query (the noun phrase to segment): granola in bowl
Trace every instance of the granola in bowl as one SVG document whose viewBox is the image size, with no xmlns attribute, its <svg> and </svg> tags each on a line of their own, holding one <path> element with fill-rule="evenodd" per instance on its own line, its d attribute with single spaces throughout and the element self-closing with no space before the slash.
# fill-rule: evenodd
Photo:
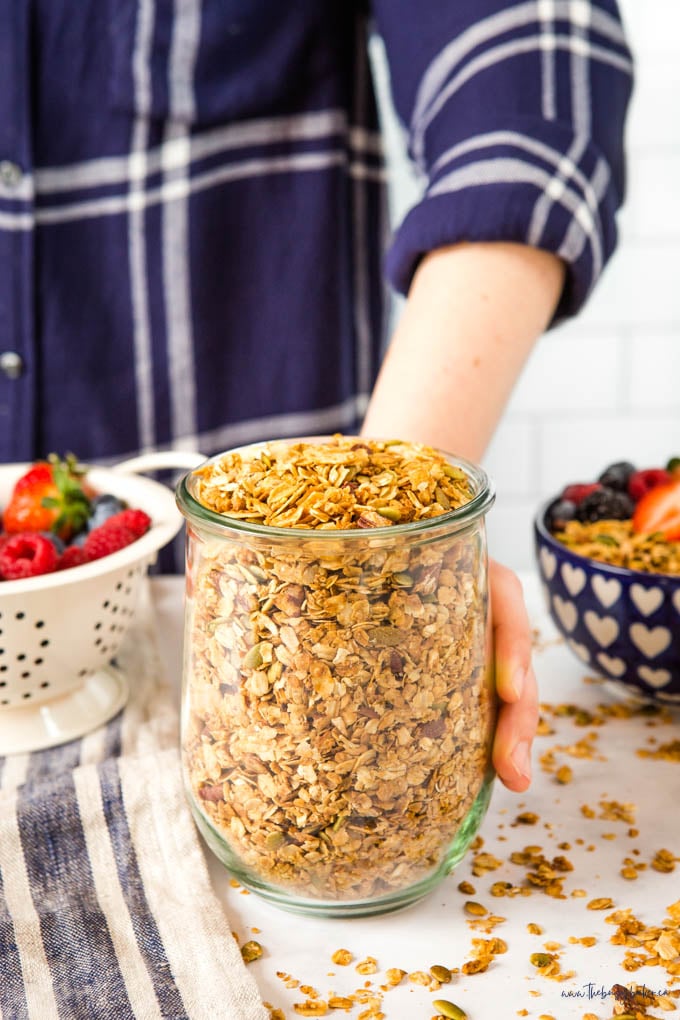
<svg viewBox="0 0 680 1020">
<path fill-rule="evenodd" d="M 680 460 L 673 456 L 664 467 L 638 468 L 626 460 L 610 464 L 595 481 L 570 483 L 540 509 L 533 523 L 536 561 L 550 615 L 575 657 L 609 680 L 608 687 L 617 696 L 672 705 L 680 703 Z"/>
<path fill-rule="evenodd" d="M 335 436 L 328 439 L 268 443 L 218 456 L 182 482 L 177 498 L 189 524 L 183 725 L 183 756 L 189 802 L 207 843 L 243 882 L 282 906 L 314 913 L 370 913 L 405 905 L 429 891 L 462 857 L 485 812 L 491 787 L 490 747 L 496 706 L 489 671 L 484 513 L 494 499 L 488 481 L 477 468 L 421 446 Z"/>
</svg>

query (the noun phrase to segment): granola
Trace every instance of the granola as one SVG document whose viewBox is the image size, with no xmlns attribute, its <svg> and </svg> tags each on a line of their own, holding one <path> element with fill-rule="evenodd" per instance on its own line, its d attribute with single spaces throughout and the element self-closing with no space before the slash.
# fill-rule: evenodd
<svg viewBox="0 0 680 1020">
<path fill-rule="evenodd" d="M 323 443 L 269 443 L 252 454 L 230 453 L 196 472 L 193 494 L 201 504 L 229 519 L 273 529 L 264 534 L 229 532 L 227 537 L 196 536 L 190 526 L 184 765 L 194 809 L 226 846 L 228 863 L 242 876 L 307 898 L 337 901 L 378 898 L 399 891 L 438 872 L 457 832 L 490 777 L 489 749 L 494 717 L 494 698 L 488 672 L 488 641 L 484 538 L 478 526 L 455 532 L 433 525 L 412 534 L 398 526 L 433 519 L 468 502 L 474 496 L 465 472 L 428 447 L 336 437 Z"/>
<path fill-rule="evenodd" d="M 631 520 L 600 520 L 592 522 L 581 522 L 573 520 L 566 523 L 564 529 L 555 533 L 554 537 L 580 556 L 615 566 L 641 571 L 674 575 L 680 575 L 680 542 L 667 540 L 659 533 L 635 533 Z"/>
</svg>

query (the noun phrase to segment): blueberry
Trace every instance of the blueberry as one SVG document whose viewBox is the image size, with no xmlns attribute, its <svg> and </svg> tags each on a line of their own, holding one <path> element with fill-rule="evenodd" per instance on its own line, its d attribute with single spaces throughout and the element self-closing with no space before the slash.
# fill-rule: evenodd
<svg viewBox="0 0 680 1020">
<path fill-rule="evenodd" d="M 607 488 L 620 492 L 626 492 L 630 476 L 637 470 L 632 463 L 623 461 L 614 463 L 608 466 L 598 478 L 598 482 Z"/>
<path fill-rule="evenodd" d="M 117 497 L 108 493 L 104 493 L 96 496 L 91 502 L 91 514 L 88 521 L 87 527 L 90 531 L 102 524 L 107 519 L 125 509 L 125 504 Z"/>
<path fill-rule="evenodd" d="M 558 498 L 551 503 L 547 509 L 545 519 L 548 529 L 552 532 L 562 531 L 569 520 L 575 519 L 577 507 L 575 503 L 570 500 Z"/>
<path fill-rule="evenodd" d="M 65 545 L 64 541 L 59 536 L 53 532 L 48 531 L 44 531 L 39 534 L 50 541 L 54 546 L 57 555 L 61 555 L 64 551 Z"/>
<path fill-rule="evenodd" d="M 625 520 L 632 517 L 635 507 L 633 500 L 625 493 L 608 488 L 604 488 L 590 494 L 583 499 L 576 510 L 576 517 L 580 522 L 589 523 L 601 520 Z"/>
</svg>

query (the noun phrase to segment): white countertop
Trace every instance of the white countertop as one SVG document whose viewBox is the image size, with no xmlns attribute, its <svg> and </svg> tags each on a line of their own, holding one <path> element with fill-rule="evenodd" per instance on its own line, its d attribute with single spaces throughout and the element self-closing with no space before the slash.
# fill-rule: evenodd
<svg viewBox="0 0 680 1020">
<path fill-rule="evenodd" d="M 678 739 L 680 715 L 615 717 L 600 714 L 601 724 L 553 712 L 558 705 L 572 704 L 597 714 L 599 705 L 619 704 L 603 685 L 585 682 L 583 667 L 564 646 L 546 614 L 536 577 L 522 576 L 532 622 L 537 631 L 535 663 L 546 729 L 553 731 L 537 736 L 534 747 L 534 780 L 527 794 L 511 794 L 497 781 L 488 813 L 480 830 L 483 848 L 501 862 L 499 868 L 474 877 L 472 852 L 428 899 L 397 914 L 350 920 L 306 918 L 287 913 L 234 886 L 220 863 L 206 850 L 212 883 L 240 943 L 255 938 L 265 949 L 262 958 L 250 965 L 265 1001 L 280 1009 L 288 1020 L 299 1016 L 293 1006 L 309 997 L 299 988 L 288 987 L 281 974 L 314 988 L 325 1002 L 330 995 L 348 996 L 369 983 L 380 999 L 384 1020 L 429 1020 L 436 1012 L 432 1000 L 445 997 L 465 1010 L 470 1020 L 507 1020 L 518 1015 L 566 1020 L 590 1014 L 603 1018 L 612 1016 L 612 985 L 637 983 L 656 993 L 679 988 L 662 967 L 646 967 L 631 974 L 622 967 L 626 947 L 609 942 L 617 927 L 605 921 L 614 909 L 629 908 L 646 925 L 662 925 L 668 905 L 680 898 L 680 762 L 641 757 L 635 752 Z M 162 656 L 170 677 L 179 685 L 182 635 L 182 580 L 157 577 L 152 584 Z M 456 973 L 451 983 L 435 992 L 405 977 L 398 987 L 382 992 L 387 968 L 400 968 L 411 974 L 439 963 L 453 970 L 472 958 L 473 939 L 498 936 L 507 944 L 507 953 L 496 955 L 486 971 L 474 974 Z M 549 861 L 563 855 L 574 867 L 563 873 L 563 898 L 555 898 L 527 883 L 527 866 L 510 861 L 510 855 L 531 845 Z M 562 973 L 575 972 L 559 982 L 538 974 L 529 957 L 553 942 Z M 473 899 L 503 920 L 488 933 L 474 929 L 463 905 Z M 662 873 L 649 866 L 660 849 L 672 850 L 678 861 L 673 872 Z M 604 801 L 628 806 L 634 821 L 602 819 Z M 544 762 L 547 751 L 554 751 L 555 767 L 570 765 L 573 780 L 562 786 Z M 646 866 L 634 881 L 620 876 L 624 858 Z M 355 961 L 346 968 L 332 964 L 331 956 L 339 948 L 349 949 Z M 369 955 L 377 960 L 377 973 L 367 976 L 356 972 L 355 965 Z M 489 892 L 493 882 L 510 882 L 516 894 L 497 898 Z M 359 1018 L 368 1005 L 356 1005 L 350 1010 L 329 1010 L 328 1016 Z M 614 901 L 610 909 L 592 910 L 586 904 L 604 896 Z M 595 937 L 594 946 L 569 943 L 569 938 Z M 457 886 L 464 880 L 475 886 L 474 895 L 461 893 Z M 591 755 L 583 758 L 576 743 L 585 740 Z M 533 823 L 516 821 L 522 813 L 538 816 Z M 539 924 L 543 934 L 529 934 L 527 924 Z M 652 1009 L 651 1015 L 671 1015 Z"/>
</svg>

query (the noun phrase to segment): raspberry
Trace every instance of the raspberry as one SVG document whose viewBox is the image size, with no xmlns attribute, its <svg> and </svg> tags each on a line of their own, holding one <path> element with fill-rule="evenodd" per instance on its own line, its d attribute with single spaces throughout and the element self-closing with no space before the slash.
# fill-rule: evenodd
<svg viewBox="0 0 680 1020">
<path fill-rule="evenodd" d="M 122 527 L 126 528 L 133 533 L 135 539 L 140 537 L 148 531 L 151 524 L 151 518 L 142 509 L 127 508 L 109 517 L 102 523 L 101 527 L 112 528 Z"/>
<path fill-rule="evenodd" d="M 561 494 L 560 499 L 579 505 L 584 498 L 591 493 L 599 490 L 603 487 L 598 483 L 575 483 L 565 487 Z"/>
<path fill-rule="evenodd" d="M 125 547 L 135 541 L 138 537 L 130 529 L 123 526 L 113 526 L 110 519 L 89 533 L 83 544 L 82 548 L 88 560 L 95 560 L 111 554 Z"/>
<path fill-rule="evenodd" d="M 54 571 L 57 564 L 57 554 L 54 544 L 48 539 L 41 535 L 30 532 L 22 532 L 12 536 L 4 542 L 0 554 L 0 577 L 6 580 L 10 580 L 42 575 Z"/>
<path fill-rule="evenodd" d="M 659 485 L 667 484 L 671 479 L 671 475 L 669 471 L 659 468 L 652 468 L 638 471 L 632 474 L 628 482 L 628 493 L 633 500 L 637 502 L 649 491 Z"/>
<path fill-rule="evenodd" d="M 81 546 L 73 545 L 67 547 L 58 559 L 56 570 L 62 570 L 81 565 L 89 561 L 86 552 Z"/>
</svg>

